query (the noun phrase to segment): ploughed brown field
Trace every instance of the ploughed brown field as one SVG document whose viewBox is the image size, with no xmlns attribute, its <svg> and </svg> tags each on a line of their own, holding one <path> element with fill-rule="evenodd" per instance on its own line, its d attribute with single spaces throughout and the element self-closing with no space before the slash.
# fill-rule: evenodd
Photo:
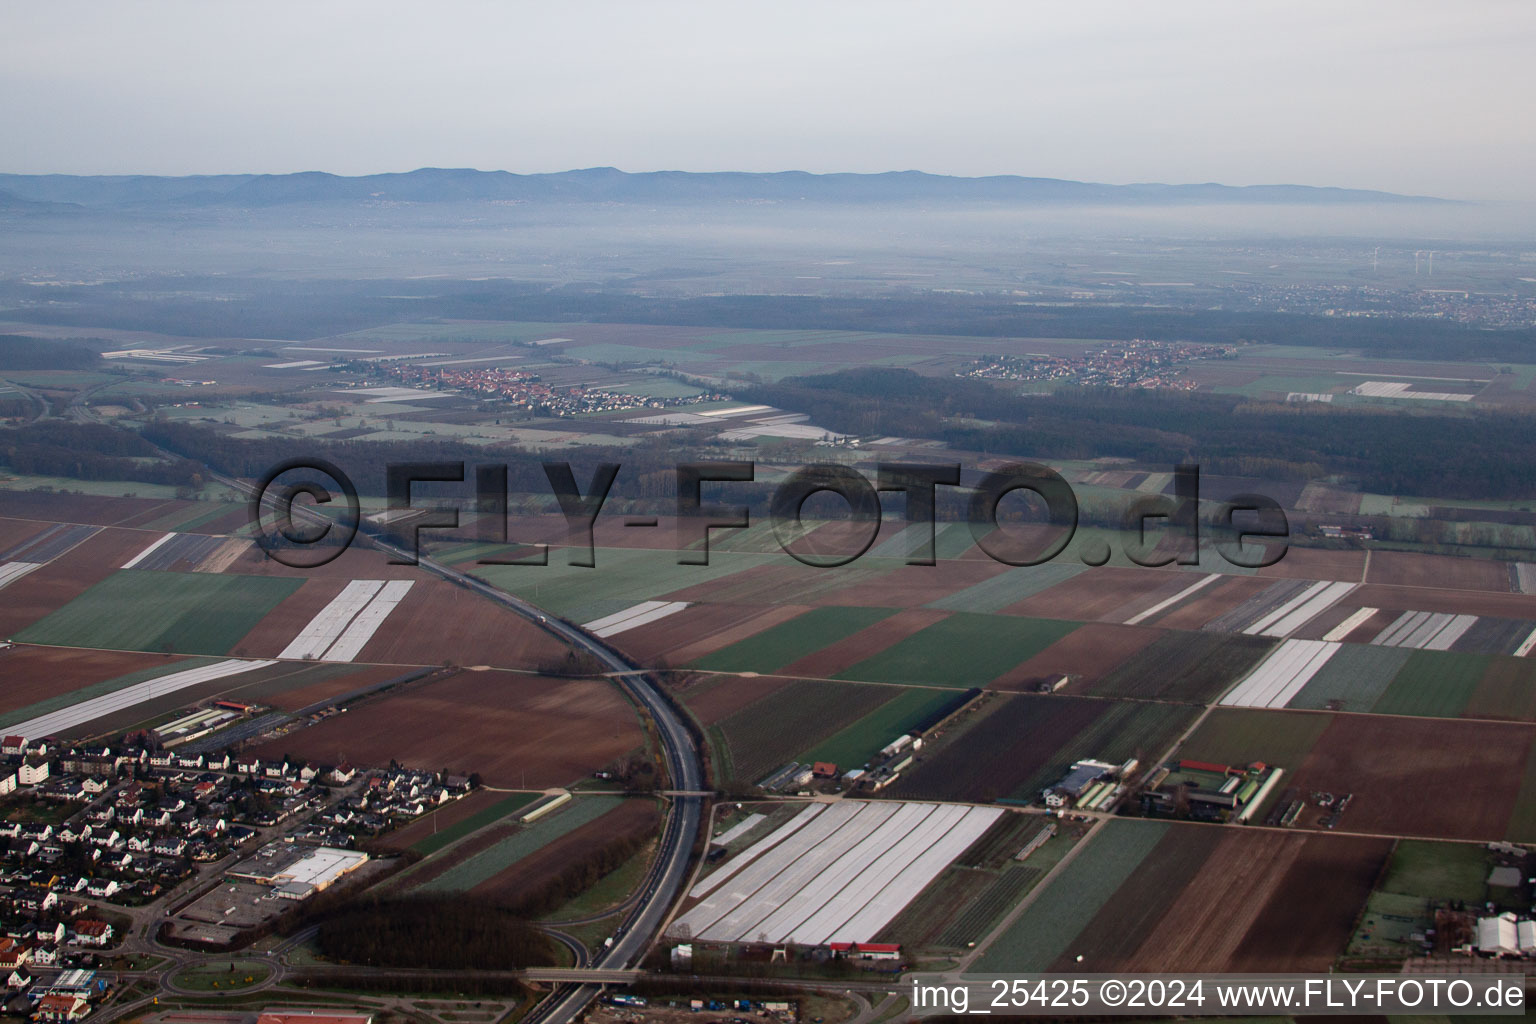
<svg viewBox="0 0 1536 1024">
<path fill-rule="evenodd" d="M 107 529 L 98 532 L 60 557 L 8 585 L 0 593 L 0 638 L 5 638 L 62 607 L 90 587 L 116 572 L 122 564 L 143 549 L 147 542 L 145 533 L 128 530 Z"/>
<path fill-rule="evenodd" d="M 1195 630 L 1271 586 L 1271 581 L 1249 576 L 1229 575 L 1203 587 L 1188 598 L 1144 621 L 1144 624 L 1170 628 Z M 1187 579 L 1184 588 L 1194 583 L 1196 579 Z"/>
<path fill-rule="evenodd" d="M 690 677 L 688 682 L 674 691 L 693 715 L 705 726 L 715 725 L 756 701 L 790 685 L 789 678 L 775 677 L 756 678 L 731 676 Z"/>
<path fill-rule="evenodd" d="M 49 527 L 47 523 L 23 519 L 0 518 L 0 552 L 6 551 L 39 534 Z"/>
<path fill-rule="evenodd" d="M 450 662 L 461 665 L 528 669 L 563 657 L 567 647 L 534 623 L 464 588 L 418 573 L 416 583 L 359 654 L 357 661 L 414 665 Z"/>
<path fill-rule="evenodd" d="M 1528 724 L 1426 719 L 1392 716 L 1336 715 L 1292 777 L 1282 782 L 1306 791 L 1355 794 L 1338 827 L 1343 830 L 1441 838 L 1454 838 L 1492 841 L 1507 838 L 1511 815 L 1526 771 L 1536 727 Z"/>
<path fill-rule="evenodd" d="M 1402 613 L 1395 609 L 1379 609 L 1344 637 L 1345 641 L 1353 643 L 1368 643 L 1394 622 Z M 1343 611 L 1345 619 L 1357 610 L 1356 606 L 1352 603 L 1345 605 L 1341 603 L 1329 611 Z"/>
<path fill-rule="evenodd" d="M 1371 584 L 1439 588 L 1455 590 L 1478 590 L 1507 594 L 1511 588 L 1507 562 L 1407 552 L 1377 551 L 1372 553 L 1367 580 Z"/>
<path fill-rule="evenodd" d="M 1346 601 L 1353 607 L 1373 607 L 1398 611 L 1409 610 L 1439 612 L 1519 619 L 1536 620 L 1536 595 L 1439 589 L 1427 587 L 1394 586 L 1368 584 L 1350 593 Z"/>
<path fill-rule="evenodd" d="M 0 652 L 0 677 L 5 678 L 0 690 L 0 713 L 6 713 L 129 673 L 173 665 L 188 659 L 172 655 L 22 646 L 17 646 Z"/>
<path fill-rule="evenodd" d="M 50 523 L 67 523 L 106 526 L 130 526 L 169 514 L 180 507 L 190 507 L 191 502 L 162 499 L 121 497 L 29 491 L 0 490 L 0 516 L 38 520 Z M 131 490 L 132 484 L 124 484 Z"/>
<path fill-rule="evenodd" d="M 609 641 L 645 664 L 654 664 L 661 660 L 673 665 L 685 664 L 791 619 L 809 610 L 807 606 L 787 605 L 766 608 L 749 605 L 727 604 L 701 604 L 614 636 Z"/>
<path fill-rule="evenodd" d="M 922 608 L 909 608 L 898 612 L 818 651 L 789 663 L 776 671 L 782 675 L 828 678 L 884 650 L 919 631 L 948 617 L 949 612 Z"/>
<path fill-rule="evenodd" d="M 1392 840 L 1333 835 L 1309 835 L 1176 823 L 1052 966 L 1053 971 L 1148 972 L 1324 971 L 1345 947 L 1357 915 L 1391 850 Z"/>
<path fill-rule="evenodd" d="M 255 748 L 258 756 L 274 759 L 287 755 L 330 764 L 343 758 L 355 764 L 388 764 L 392 758 L 412 768 L 468 774 L 477 771 L 491 786 L 541 788 L 566 785 L 641 747 L 643 738 L 634 709 L 615 687 L 604 681 L 554 679 L 497 671 L 461 671 L 447 678 L 410 686 L 358 703 L 348 711 Z"/>
<path fill-rule="evenodd" d="M 513 902 L 530 893 L 537 893 L 556 878 L 571 864 L 580 862 L 586 854 L 615 840 L 632 837 L 639 838 L 656 833 L 661 816 L 655 802 L 647 799 L 629 799 L 607 813 L 552 842 L 471 890 L 474 895 L 490 900 Z"/>
<path fill-rule="evenodd" d="M 333 578 L 306 579 L 298 590 L 283 600 L 249 632 L 231 651 L 234 656 L 260 658 L 276 657 L 285 649 L 320 611 L 343 590 L 347 581 Z"/>
<path fill-rule="evenodd" d="M 1315 640 L 1323 638 L 1336 627 L 1342 624 L 1356 609 L 1343 605 L 1335 605 L 1326 609 L 1290 634 L 1290 638 Z"/>
<path fill-rule="evenodd" d="M 1259 569 L 1256 574 L 1261 577 L 1298 578 L 1317 580 L 1360 582 L 1364 577 L 1365 555 L 1364 550 L 1336 550 L 1304 548 L 1289 545 L 1284 556 L 1276 564 Z M 1376 566 L 1376 559 L 1388 552 L 1374 552 L 1372 559 L 1372 571 Z"/>
<path fill-rule="evenodd" d="M 1149 595 L 1163 591 L 1162 597 L 1170 596 L 1195 580 L 1183 574 L 1166 571 L 1105 566 L 1090 569 L 1053 587 L 1024 599 L 1004 609 L 1002 614 L 1075 620 L 1120 622 L 1140 608 L 1121 613 L 1134 603 L 1146 608 L 1162 598 L 1147 599 Z"/>
<path fill-rule="evenodd" d="M 1049 676 L 1065 674 L 1081 677 L 1081 684 L 1091 684 L 1134 656 L 1163 634 L 1157 628 L 1091 622 L 1082 626 L 988 684 L 992 688 L 1008 690 L 1026 690 L 1032 688 L 1031 684 Z M 1089 690 L 1089 685 L 1077 685 L 1073 691 Z"/>
</svg>

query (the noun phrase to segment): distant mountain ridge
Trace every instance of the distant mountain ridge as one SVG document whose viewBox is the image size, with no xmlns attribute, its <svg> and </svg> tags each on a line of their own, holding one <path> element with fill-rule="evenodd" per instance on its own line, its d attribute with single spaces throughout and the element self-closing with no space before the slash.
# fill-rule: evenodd
<svg viewBox="0 0 1536 1024">
<path fill-rule="evenodd" d="M 605 167 L 537 174 L 438 168 L 350 177 L 315 171 L 276 175 L 146 176 L 0 175 L 0 208 L 34 210 L 53 208 L 138 208 L 220 206 L 250 208 L 299 204 L 495 202 L 669 204 L 747 202 L 1059 204 L 1187 204 L 1446 203 L 1450 200 L 1375 191 L 1295 185 L 1228 186 L 1214 183 L 1113 185 L 1058 179 L 1014 176 L 958 177 L 906 171 L 871 174 L 786 172 L 627 172 Z"/>
</svg>

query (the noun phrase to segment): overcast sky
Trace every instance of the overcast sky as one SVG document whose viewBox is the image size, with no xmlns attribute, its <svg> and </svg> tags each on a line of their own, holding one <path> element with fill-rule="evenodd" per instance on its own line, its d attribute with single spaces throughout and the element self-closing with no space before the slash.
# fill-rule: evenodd
<svg viewBox="0 0 1536 1024">
<path fill-rule="evenodd" d="M 1476 198 L 1536 199 L 1536 4 L 1527 0 L 1354 2 L 914 3 L 763 2 L 349 3 L 80 3 L 51 0 L 0 5 L 0 171 L 167 174 L 322 170 L 350 175 L 434 165 L 535 172 L 611 164 L 624 169 L 872 171 L 914 169 L 961 175 L 1016 174 L 1117 182 L 1304 183 Z"/>
</svg>

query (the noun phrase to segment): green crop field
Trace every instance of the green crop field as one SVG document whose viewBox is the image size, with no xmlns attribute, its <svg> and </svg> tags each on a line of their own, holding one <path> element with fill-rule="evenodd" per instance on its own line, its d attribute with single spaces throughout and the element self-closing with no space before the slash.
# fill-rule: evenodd
<svg viewBox="0 0 1536 1024">
<path fill-rule="evenodd" d="M 983 686 L 1075 630 L 1081 623 L 1064 620 L 1046 620 L 957 613 L 894 644 L 881 653 L 861 661 L 838 674 L 836 678 L 957 687 Z"/>
<path fill-rule="evenodd" d="M 895 691 L 897 695 L 850 726 L 831 736 L 795 759 L 803 762 L 824 761 L 835 763 L 846 769 L 864 764 L 883 747 L 921 721 L 931 712 L 954 699 L 950 692 L 918 689 Z"/>
<path fill-rule="evenodd" d="M 1163 837 L 1169 827 L 1166 823 L 1114 819 L 1106 824 L 1006 931 L 1001 934 L 971 969 L 977 973 L 1044 972 L 1056 958 L 1069 950 L 1070 944 Z"/>
<path fill-rule="evenodd" d="M 411 850 L 424 854 L 432 854 L 455 842 L 495 823 L 533 802 L 541 794 L 531 793 L 519 793 L 499 801 L 413 845 Z"/>
<path fill-rule="evenodd" d="M 40 644 L 216 655 L 226 654 L 271 610 L 300 587 L 302 580 L 272 577 L 120 570 L 61 608 L 18 634 L 16 640 Z"/>
<path fill-rule="evenodd" d="M 720 726 L 730 751 L 734 778 L 752 784 L 796 757 L 809 743 L 815 744 L 835 734 L 892 699 L 892 689 L 880 686 L 808 681 L 798 681 L 751 704 L 725 719 Z"/>
<path fill-rule="evenodd" d="M 1436 901 L 1457 900 L 1476 904 L 1484 899 L 1490 864 L 1487 852 L 1482 845 L 1414 840 L 1400 840 L 1395 847 L 1385 876 L 1379 886 L 1379 890 Z"/>
<path fill-rule="evenodd" d="M 1371 710 L 1380 714 L 1417 715 L 1431 717 L 1458 717 L 1467 706 L 1492 660 L 1492 656 L 1454 652 L 1415 650 Z"/>
<path fill-rule="evenodd" d="M 990 873 L 950 867 L 943 872 L 909 903 L 899 914 L 883 927 L 876 937 L 876 941 L 897 943 L 912 950 L 933 948 L 940 933 L 969 907 L 982 898 L 996 880 Z"/>
<path fill-rule="evenodd" d="M 1332 721 L 1332 715 L 1226 708 L 1214 709 L 1179 751 L 1179 757 L 1240 766 L 1256 760 L 1279 766 L 1291 772 L 1296 771 Z"/>
<path fill-rule="evenodd" d="M 891 609 L 844 607 L 819 607 L 695 661 L 692 667 L 714 671 L 746 671 L 771 672 L 834 643 L 893 614 Z"/>
<path fill-rule="evenodd" d="M 970 943 L 981 940 L 1025 894 L 1036 885 L 1044 873 L 1038 867 L 1012 866 L 1003 870 L 993 882 L 939 933 L 934 945 L 954 949 L 963 949 Z"/>
<path fill-rule="evenodd" d="M 1323 710 L 1332 701 L 1339 701 L 1339 710 L 1366 711 L 1372 708 L 1413 653 L 1410 649 L 1360 644 L 1344 644 L 1289 703 L 1290 707 Z"/>
<path fill-rule="evenodd" d="M 1087 570 L 1085 566 L 1059 560 L 1039 565 L 1012 569 L 979 583 L 929 603 L 927 607 L 944 610 L 978 613 L 997 613 L 1015 603 L 1067 580 Z"/>
<path fill-rule="evenodd" d="M 551 550 L 548 566 L 478 566 L 474 574 L 523 597 L 560 616 L 579 622 L 590 621 L 674 591 L 723 577 L 774 560 L 769 554 L 723 553 L 711 548 L 710 565 L 678 565 L 676 553 L 667 549 L 599 548 L 594 551 L 595 568 L 571 567 L 564 550 Z"/>
<path fill-rule="evenodd" d="M 939 522 L 934 525 L 934 552 L 937 560 L 954 560 L 976 543 L 969 524 L 960 522 Z M 864 558 L 888 559 L 904 561 L 912 551 L 914 543 L 927 539 L 925 533 L 920 537 L 904 528 L 872 547 Z M 927 529 L 924 525 L 916 529 Z"/>
<path fill-rule="evenodd" d="M 488 849 L 466 859 L 435 878 L 415 888 L 418 893 L 467 891 L 489 880 L 522 859 L 561 837 L 615 809 L 623 802 L 623 798 L 614 796 L 578 797 L 566 806 L 538 820 Z"/>
<path fill-rule="evenodd" d="M 1260 661 L 1275 645 L 1274 641 L 1263 638 L 1211 632 L 1169 632 L 1097 682 L 1090 691 L 1095 695 L 1135 697 L 1207 702 L 1216 698 Z"/>
</svg>

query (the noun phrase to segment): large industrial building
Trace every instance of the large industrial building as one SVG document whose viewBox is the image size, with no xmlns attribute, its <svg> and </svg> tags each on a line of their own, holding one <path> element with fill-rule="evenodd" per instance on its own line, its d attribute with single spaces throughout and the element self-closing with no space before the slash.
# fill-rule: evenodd
<svg viewBox="0 0 1536 1024">
<path fill-rule="evenodd" d="M 275 842 L 263 848 L 247 860 L 237 865 L 226 875 L 230 880 L 272 887 L 275 895 L 285 899 L 302 900 L 324 890 L 344 876 L 362 866 L 369 858 L 366 853 L 326 847 L 311 847 Z"/>
</svg>

